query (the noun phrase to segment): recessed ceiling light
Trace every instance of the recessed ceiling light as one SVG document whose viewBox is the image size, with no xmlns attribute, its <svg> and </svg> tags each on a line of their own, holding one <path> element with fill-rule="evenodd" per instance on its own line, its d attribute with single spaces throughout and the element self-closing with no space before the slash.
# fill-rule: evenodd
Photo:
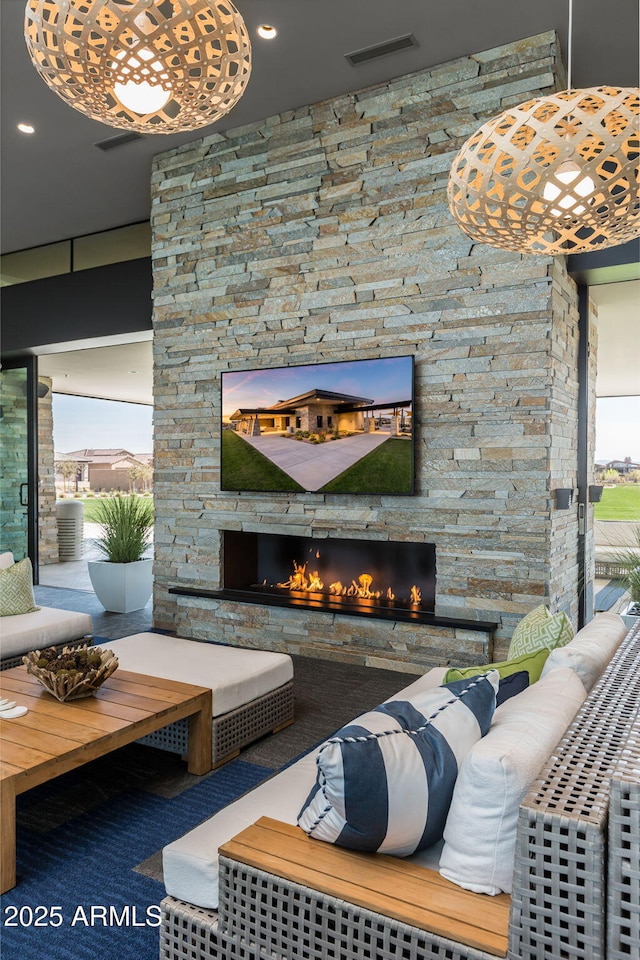
<svg viewBox="0 0 640 960">
<path fill-rule="evenodd" d="M 272 39 L 276 37 L 277 31 L 275 27 L 271 25 L 266 24 L 262 24 L 257 27 L 257 31 L 258 35 L 265 39 Z"/>
<path fill-rule="evenodd" d="M 18 130 L 26 134 L 31 134 L 35 132 L 35 127 L 30 124 L 21 122 L 17 126 Z"/>
</svg>

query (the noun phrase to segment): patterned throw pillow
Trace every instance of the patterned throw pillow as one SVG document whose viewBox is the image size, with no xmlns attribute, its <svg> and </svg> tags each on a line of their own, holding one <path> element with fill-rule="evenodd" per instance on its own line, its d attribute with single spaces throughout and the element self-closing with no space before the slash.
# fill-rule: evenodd
<svg viewBox="0 0 640 960">
<path fill-rule="evenodd" d="M 33 579 L 31 561 L 27 557 L 5 569 L 0 569 L 0 617 L 17 615 L 36 611 L 40 609 L 35 603 L 32 583 Z"/>
<path fill-rule="evenodd" d="M 486 665 L 472 666 L 464 668 L 450 668 L 444 676 L 443 683 L 448 683 L 477 676 L 490 670 L 497 670 L 501 680 L 513 674 L 523 671 L 527 672 L 529 685 L 535 683 L 540 677 L 550 651 L 543 647 L 514 659 Z"/>
<path fill-rule="evenodd" d="M 318 753 L 316 782 L 298 817 L 298 824 L 309 836 L 345 847 L 405 856 L 426 848 L 441 839 L 459 767 L 471 747 L 488 731 L 495 707 L 498 673 L 492 672 L 482 676 L 427 690 L 407 701 L 386 702 L 342 728 L 321 746 Z"/>
<path fill-rule="evenodd" d="M 566 614 L 562 612 L 551 615 L 545 606 L 539 606 L 524 617 L 517 626 L 512 637 L 507 658 L 511 660 L 524 654 L 544 648 L 551 650 L 565 645 L 573 639 L 574 631 L 571 623 Z"/>
</svg>

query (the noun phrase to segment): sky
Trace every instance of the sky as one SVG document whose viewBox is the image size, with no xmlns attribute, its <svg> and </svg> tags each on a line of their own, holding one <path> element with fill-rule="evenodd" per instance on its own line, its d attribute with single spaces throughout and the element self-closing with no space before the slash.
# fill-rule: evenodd
<svg viewBox="0 0 640 960">
<path fill-rule="evenodd" d="M 350 361 L 286 367 L 227 373 L 223 374 L 223 415 L 226 419 L 237 409 L 267 406 L 296 396 L 315 388 L 367 398 L 377 403 L 412 399 L 412 358 L 408 356 L 372 360 Z"/>
<path fill-rule="evenodd" d="M 640 397 L 598 398 L 596 408 L 596 462 L 603 462 L 630 457 L 632 461 L 640 463 Z"/>
<path fill-rule="evenodd" d="M 133 453 L 152 453 L 152 408 L 144 405 L 77 397 L 53 393 L 54 444 L 57 454 L 79 449 L 123 447 Z M 640 462 L 640 397 L 598 399 L 596 413 L 596 462 L 602 462 L 629 457 L 635 462 Z M 240 405 L 260 405 L 293 396 L 309 388 L 309 367 L 283 368 L 295 374 L 290 378 L 278 380 L 279 395 L 265 392 L 267 388 L 246 380 L 251 374 L 235 374 L 238 390 L 229 390 L 230 413 Z M 365 368 L 362 375 L 364 379 L 354 377 L 353 368 L 363 369 L 360 363 L 326 364 L 333 369 L 325 372 L 330 376 L 327 383 L 322 382 L 323 364 L 314 368 L 313 385 L 348 393 L 377 397 L 382 390 L 381 368 L 377 368 L 378 375 L 373 383 Z M 407 380 L 404 372 L 399 380 L 391 379 L 386 385 L 390 391 L 407 393 Z M 273 370 L 263 372 L 272 376 Z M 242 396 L 242 403 L 234 401 Z"/>
<path fill-rule="evenodd" d="M 54 448 L 57 454 L 88 448 L 124 448 L 133 453 L 152 453 L 152 425 L 153 407 L 145 405 L 81 397 L 53 393 Z"/>
</svg>

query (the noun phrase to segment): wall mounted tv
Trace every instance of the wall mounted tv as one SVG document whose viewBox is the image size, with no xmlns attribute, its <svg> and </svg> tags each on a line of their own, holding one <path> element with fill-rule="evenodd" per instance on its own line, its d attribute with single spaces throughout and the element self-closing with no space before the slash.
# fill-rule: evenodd
<svg viewBox="0 0 640 960">
<path fill-rule="evenodd" d="M 346 494 L 413 495 L 414 473 L 413 407 L 414 401 L 414 356 L 391 357 L 227 372 L 222 373 L 221 489 L 232 491 L 312 492 Z"/>
</svg>

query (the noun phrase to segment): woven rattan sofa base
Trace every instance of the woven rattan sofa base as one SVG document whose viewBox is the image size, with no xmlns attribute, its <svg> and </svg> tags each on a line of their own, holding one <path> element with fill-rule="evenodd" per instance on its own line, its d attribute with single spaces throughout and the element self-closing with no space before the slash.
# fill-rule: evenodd
<svg viewBox="0 0 640 960">
<path fill-rule="evenodd" d="M 72 641 L 65 641 L 61 643 L 48 645 L 55 646 L 57 650 L 61 650 L 65 647 L 73 648 L 86 645 L 88 646 L 93 644 L 93 637 L 89 635 Z M 13 667 L 22 665 L 24 653 L 18 656 L 10 657 L 0 661 L 0 671 L 8 669 Z"/>
<path fill-rule="evenodd" d="M 212 718 L 212 762 L 214 766 L 219 765 L 236 756 L 241 749 L 267 733 L 275 732 L 294 721 L 294 704 L 293 681 L 220 716 Z M 188 725 L 186 721 L 179 721 L 139 740 L 141 743 L 183 755 L 188 752 Z"/>
<path fill-rule="evenodd" d="M 518 825 L 510 937 L 509 956 L 521 960 L 549 958 L 580 958 L 586 960 L 606 960 L 607 929 L 607 858 L 619 856 L 614 846 L 607 849 L 607 832 L 613 770 L 638 734 L 640 695 L 640 629 L 631 630 L 588 697 L 521 806 Z"/>
<path fill-rule="evenodd" d="M 625 639 L 521 805 L 509 931 L 508 960 L 616 960 L 636 956 L 640 933 L 639 768 L 635 760 L 640 733 L 640 630 L 635 629 Z M 230 859 L 220 857 L 220 912 L 197 909 L 167 896 L 163 902 L 162 960 L 268 960 L 463 960 L 491 956 L 275 876 Z M 612 779 L 618 760 L 633 755 L 631 762 Z M 607 836 L 610 795 L 612 819 L 608 851 Z M 614 879 L 607 898 L 607 871 Z"/>
<path fill-rule="evenodd" d="M 632 736 L 627 742 L 625 750 L 613 773 L 609 817 L 609 852 L 607 947 L 607 960 L 627 960 L 640 954 L 640 720 L 638 720 Z"/>
<path fill-rule="evenodd" d="M 400 960 L 496 960 L 495 956 L 469 947 L 349 903 L 234 861 L 220 857 L 220 913 L 192 907 L 169 896 L 162 901 L 161 960 L 190 960 L 208 958 L 232 960 L 240 956 L 257 960 Z M 194 949 L 196 943 L 206 951 L 201 953 Z"/>
</svg>

